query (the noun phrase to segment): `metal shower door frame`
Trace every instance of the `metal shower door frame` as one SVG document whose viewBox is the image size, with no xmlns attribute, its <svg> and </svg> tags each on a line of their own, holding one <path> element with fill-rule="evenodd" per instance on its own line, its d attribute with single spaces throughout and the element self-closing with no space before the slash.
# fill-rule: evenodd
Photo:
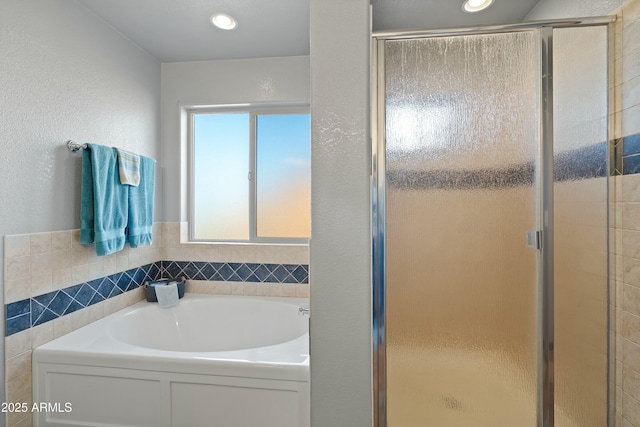
<svg viewBox="0 0 640 427">
<path fill-rule="evenodd" d="M 553 244 L 554 226 L 553 115 L 553 28 L 563 28 L 608 25 L 616 21 L 616 16 L 605 16 L 565 20 L 537 21 L 504 25 L 433 30 L 383 31 L 372 33 L 371 46 L 371 86 L 370 90 L 372 157 L 372 305 L 372 323 L 373 411 L 374 427 L 387 427 L 386 400 L 386 260 L 385 173 L 386 169 L 385 148 L 385 73 L 384 65 L 385 41 L 394 40 L 504 33 L 523 31 L 538 31 L 541 43 L 540 136 L 537 159 L 540 166 L 536 171 L 536 178 L 538 196 L 537 209 L 538 234 L 540 238 L 539 253 L 537 264 L 537 384 L 537 427 L 554 427 L 554 249 Z"/>
</svg>

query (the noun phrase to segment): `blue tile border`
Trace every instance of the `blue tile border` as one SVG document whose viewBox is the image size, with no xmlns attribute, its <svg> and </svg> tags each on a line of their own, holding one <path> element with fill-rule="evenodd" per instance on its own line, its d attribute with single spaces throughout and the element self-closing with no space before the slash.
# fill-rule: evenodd
<svg viewBox="0 0 640 427">
<path fill-rule="evenodd" d="M 161 261 L 161 277 L 177 278 L 183 276 L 188 280 L 228 281 L 237 282 L 275 283 L 308 284 L 309 269 L 307 264 L 279 264 L 257 263 L 234 263 L 175 261 Z"/>
<path fill-rule="evenodd" d="M 621 139 L 622 149 L 622 157 L 621 155 L 622 166 L 621 170 L 623 175 L 627 175 L 640 173 L 640 134 L 636 134 L 627 136 Z"/>
<path fill-rule="evenodd" d="M 5 315 L 6 323 L 5 337 L 47 322 L 140 287 L 144 282 L 166 277 L 174 278 L 184 276 L 189 280 L 228 281 L 237 282 L 308 284 L 309 266 L 304 264 L 233 263 L 177 261 L 159 261 L 153 263 L 75 285 L 59 290 L 36 296 L 5 305 Z"/>
<path fill-rule="evenodd" d="M 6 326 L 5 335 L 9 336 L 21 331 L 47 322 L 90 306 L 96 303 L 137 288 L 148 280 L 156 280 L 160 274 L 160 269 L 157 262 L 79 284 L 5 305 L 5 312 Z"/>
<path fill-rule="evenodd" d="M 623 138 L 623 156 L 626 156 L 636 154 L 640 154 L 640 134 L 634 134 L 636 135 L 631 135 Z"/>
<path fill-rule="evenodd" d="M 636 155 L 623 156 L 623 175 L 635 174 L 640 172 L 640 154 L 634 154 Z"/>
</svg>

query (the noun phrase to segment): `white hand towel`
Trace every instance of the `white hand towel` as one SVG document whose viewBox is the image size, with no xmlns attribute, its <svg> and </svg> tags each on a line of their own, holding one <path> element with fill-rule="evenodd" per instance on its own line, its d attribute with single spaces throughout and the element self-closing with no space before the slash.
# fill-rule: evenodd
<svg viewBox="0 0 640 427">
<path fill-rule="evenodd" d="M 157 300 L 161 308 L 167 308 L 172 307 L 178 304 L 179 300 L 179 296 L 178 291 L 177 282 L 174 281 L 166 285 L 158 285 L 154 287 L 155 289 Z"/>
</svg>

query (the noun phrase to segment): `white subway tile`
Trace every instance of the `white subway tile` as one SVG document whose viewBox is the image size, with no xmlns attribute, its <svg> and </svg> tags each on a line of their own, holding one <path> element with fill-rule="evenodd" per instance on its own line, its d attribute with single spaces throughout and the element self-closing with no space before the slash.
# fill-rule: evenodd
<svg viewBox="0 0 640 427">
<path fill-rule="evenodd" d="M 622 193 L 621 196 L 621 200 L 616 201 L 631 202 L 640 202 L 640 174 L 633 174 L 631 175 L 626 175 L 621 177 L 621 189 Z"/>
<path fill-rule="evenodd" d="M 54 337 L 58 338 L 82 327 L 91 322 L 90 313 L 87 309 L 82 309 L 53 320 L 53 329 Z"/>
<path fill-rule="evenodd" d="M 622 330 L 622 334 L 625 339 L 633 342 L 640 345 L 640 317 L 626 312 L 623 313 Z"/>
<path fill-rule="evenodd" d="M 625 25 L 622 31 L 623 52 L 623 56 L 630 52 L 640 48 L 640 21 L 637 20 L 633 21 L 633 20 L 627 25 Z"/>
<path fill-rule="evenodd" d="M 57 269 L 52 272 L 52 289 L 55 290 L 62 289 L 82 282 L 73 282 L 72 268 L 65 268 L 63 269 Z"/>
<path fill-rule="evenodd" d="M 7 280 L 28 279 L 31 274 L 31 256 L 23 256 L 21 257 L 5 258 L 5 264 L 4 279 Z"/>
<path fill-rule="evenodd" d="M 30 413 L 24 413 L 22 418 L 16 417 L 16 419 L 12 421 L 8 421 L 8 427 L 33 427 L 32 420 L 32 414 Z M 31 405 L 31 401 L 28 402 L 28 404 Z"/>
<path fill-rule="evenodd" d="M 4 285 L 4 303 L 7 304 L 25 299 L 31 297 L 30 278 L 24 278 L 26 279 L 5 280 Z"/>
<path fill-rule="evenodd" d="M 31 296 L 36 296 L 50 292 L 53 290 L 52 281 L 52 272 L 48 272 L 43 274 L 33 275 L 30 280 L 30 288 Z"/>
<path fill-rule="evenodd" d="M 53 322 L 47 322 L 36 326 L 30 329 L 31 331 L 31 341 L 32 349 L 34 349 L 41 345 L 45 344 L 49 342 L 54 339 L 53 326 Z"/>
<path fill-rule="evenodd" d="M 623 110 L 622 115 L 622 132 L 623 136 L 629 136 L 634 135 L 640 133 L 640 105 L 636 105 L 634 106 Z"/>
<path fill-rule="evenodd" d="M 282 296 L 285 297 L 296 297 L 296 291 L 297 293 L 296 284 L 284 283 L 282 287 Z"/>
<path fill-rule="evenodd" d="M 296 297 L 301 298 L 309 298 L 309 285 L 307 284 L 296 284 Z"/>
<path fill-rule="evenodd" d="M 116 268 L 118 272 L 123 271 L 125 271 L 129 269 L 129 260 L 128 253 L 124 255 L 117 255 L 116 260 Z"/>
<path fill-rule="evenodd" d="M 38 253 L 31 255 L 31 275 L 39 275 L 53 272 L 54 266 L 57 270 L 58 266 L 55 260 L 54 252 L 46 252 L 42 253 Z"/>
<path fill-rule="evenodd" d="M 26 329 L 26 330 L 19 332 L 5 338 L 5 358 L 9 359 L 31 350 L 31 329 Z"/>
<path fill-rule="evenodd" d="M 32 391 L 32 378 L 31 369 L 22 375 L 12 380 L 7 382 L 7 402 L 25 402 L 31 399 Z"/>
<path fill-rule="evenodd" d="M 636 106 L 640 104 L 640 74 L 632 79 L 629 80 L 623 83 L 622 88 L 622 106 L 623 110 Z M 637 55 L 640 56 L 640 50 Z"/>
<path fill-rule="evenodd" d="M 89 266 L 86 264 L 72 267 L 71 271 L 72 273 L 72 281 L 77 284 L 89 281 Z"/>
<path fill-rule="evenodd" d="M 101 259 L 96 261 L 88 264 L 88 280 L 92 280 L 100 278 L 105 276 L 104 271 L 104 263 Z"/>
<path fill-rule="evenodd" d="M 631 369 L 623 369 L 623 374 L 622 385 L 623 391 L 632 396 L 640 397 L 640 373 L 637 372 Z"/>
<path fill-rule="evenodd" d="M 5 372 L 6 377 L 6 381 L 11 381 L 21 376 L 31 372 L 31 358 L 32 354 L 31 350 L 30 350 L 15 356 L 7 359 L 5 365 L 6 365 Z"/>
<path fill-rule="evenodd" d="M 106 276 L 117 273 L 118 272 L 117 265 L 117 259 L 116 257 L 113 253 L 112 255 L 105 257 L 104 264 L 104 275 Z"/>
<path fill-rule="evenodd" d="M 640 17 L 640 2 L 637 0 L 629 0 L 624 2 L 622 6 L 623 24 L 625 27 L 631 24 L 636 22 Z"/>
<path fill-rule="evenodd" d="M 623 205 L 622 224 L 622 228 L 626 230 L 640 230 L 640 203 L 636 202 L 624 202 Z"/>
<path fill-rule="evenodd" d="M 640 288 L 640 259 L 625 257 L 622 258 L 623 266 L 623 279 L 624 283 Z"/>
<path fill-rule="evenodd" d="M 623 394 L 622 413 L 623 418 L 633 424 L 632 425 L 636 426 L 640 425 L 640 402 L 635 398 L 631 396 L 623 390 Z"/>
<path fill-rule="evenodd" d="M 219 281 L 215 282 L 205 282 L 213 285 L 213 293 L 221 295 L 232 295 L 235 287 L 235 289 L 242 289 L 242 287 L 234 282 L 226 282 Z"/>
<path fill-rule="evenodd" d="M 30 235 L 7 235 L 4 239 L 4 258 L 12 258 L 28 256 L 30 255 L 30 246 L 31 242 Z"/>
<path fill-rule="evenodd" d="M 72 246 L 70 252 L 70 262 L 72 267 L 83 265 L 88 265 L 89 253 L 93 248 L 92 246 L 88 246 L 80 245 L 77 241 L 73 241 Z"/>
<path fill-rule="evenodd" d="M 120 310 L 128 306 L 127 295 L 125 294 L 120 294 L 120 295 L 110 298 L 105 301 L 104 310 L 104 315 L 107 316 Z"/>
<path fill-rule="evenodd" d="M 277 297 L 281 297 L 285 296 L 284 293 L 284 284 L 280 283 L 273 283 L 269 285 L 268 290 L 268 296 Z"/>
<path fill-rule="evenodd" d="M 623 305 L 624 311 L 632 314 L 636 316 L 640 316 L 640 288 L 635 286 L 625 285 L 623 291 Z"/>
<path fill-rule="evenodd" d="M 39 233 L 31 234 L 31 254 L 37 254 L 51 251 L 52 243 L 52 236 L 50 232 L 45 233 Z"/>
<path fill-rule="evenodd" d="M 640 49 L 634 49 L 636 50 L 628 51 L 624 52 L 621 63 L 622 68 L 621 79 L 617 81 L 617 84 L 624 83 L 629 81 L 639 76 L 640 76 Z"/>
<path fill-rule="evenodd" d="M 248 296 L 255 296 L 259 295 L 258 286 L 262 286 L 261 284 L 251 283 L 243 283 L 243 295 Z"/>
<path fill-rule="evenodd" d="M 64 251 L 71 250 L 72 246 L 72 233 L 71 229 L 66 231 L 57 231 L 51 233 L 52 239 L 52 250 L 57 251 Z"/>
</svg>

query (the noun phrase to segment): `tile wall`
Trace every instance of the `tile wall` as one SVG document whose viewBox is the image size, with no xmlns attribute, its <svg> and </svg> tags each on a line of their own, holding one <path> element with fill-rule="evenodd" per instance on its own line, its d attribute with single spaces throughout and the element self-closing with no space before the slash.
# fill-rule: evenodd
<svg viewBox="0 0 640 427">
<path fill-rule="evenodd" d="M 623 4 L 621 12 L 622 19 L 615 24 L 616 32 L 615 69 L 613 102 L 615 107 L 614 126 L 615 138 L 623 138 L 623 175 L 615 177 L 611 218 L 614 243 L 612 247 L 615 257 L 611 270 L 615 280 L 616 354 L 615 360 L 616 404 L 616 427 L 640 427 L 640 157 L 640 0 L 629 0 Z"/>
<path fill-rule="evenodd" d="M 5 253 L 5 312 L 7 328 L 5 332 L 5 366 L 7 402 L 25 402 L 31 405 L 31 352 L 38 346 L 144 299 L 143 291 L 140 287 L 145 281 L 159 278 L 185 276 L 188 280 L 186 292 L 273 296 L 308 297 L 308 247 L 298 245 L 227 245 L 183 244 L 180 238 L 185 236 L 186 224 L 174 223 L 156 223 L 154 227 L 154 246 L 133 249 L 126 247 L 123 251 L 104 257 L 97 257 L 92 248 L 78 244 L 78 230 L 8 236 L 4 237 Z M 7 426 L 31 426 L 31 415 L 24 413 L 7 413 Z"/>
</svg>

